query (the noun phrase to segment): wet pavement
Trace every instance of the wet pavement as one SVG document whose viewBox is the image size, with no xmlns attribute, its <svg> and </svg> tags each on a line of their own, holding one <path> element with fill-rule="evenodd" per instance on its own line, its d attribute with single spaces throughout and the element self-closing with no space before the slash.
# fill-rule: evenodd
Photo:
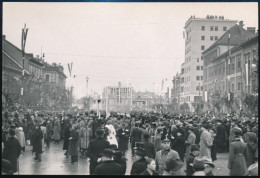
<svg viewBox="0 0 260 178">
<path fill-rule="evenodd" d="M 68 162 L 72 159 L 69 157 L 64 156 L 63 143 L 55 144 L 52 141 L 50 148 L 44 148 L 44 152 L 42 155 L 42 161 L 37 163 L 34 159 L 35 155 L 32 155 L 32 146 L 26 146 L 26 151 L 22 153 L 19 159 L 19 174 L 22 175 L 89 175 L 89 158 L 83 159 L 79 157 L 78 164 L 74 165 Z M 213 171 L 214 175 L 228 175 L 227 163 L 228 153 L 222 153 L 217 155 L 218 160 L 214 162 L 216 166 Z M 132 166 L 133 161 L 130 147 L 130 142 L 129 144 L 129 148 L 126 154 L 127 162 L 127 166 L 126 175 L 130 175 L 130 171 Z M 184 171 L 186 166 L 183 166 L 182 170 L 182 174 L 185 175 Z"/>
</svg>

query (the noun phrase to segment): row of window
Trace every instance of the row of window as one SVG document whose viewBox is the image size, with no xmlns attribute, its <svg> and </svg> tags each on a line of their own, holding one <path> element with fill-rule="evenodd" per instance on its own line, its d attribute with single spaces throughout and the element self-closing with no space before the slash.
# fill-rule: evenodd
<svg viewBox="0 0 260 178">
<path fill-rule="evenodd" d="M 196 80 L 199 80 L 197 81 L 202 80 L 203 80 L 203 76 L 196 76 Z"/>
<path fill-rule="evenodd" d="M 218 36 L 210 36 L 210 41 L 217 40 L 218 40 Z M 205 36 L 201 36 L 201 40 L 204 41 L 205 41 L 206 37 L 205 39 Z"/>
<path fill-rule="evenodd" d="M 196 70 L 203 70 L 203 66 L 198 66 L 197 65 Z"/>
<path fill-rule="evenodd" d="M 210 31 L 218 31 L 218 26 L 210 26 Z M 201 26 L 201 31 L 205 31 L 206 29 L 206 27 L 205 26 Z M 226 31 L 227 29 L 227 28 L 225 25 L 223 28 L 223 31 Z"/>
</svg>

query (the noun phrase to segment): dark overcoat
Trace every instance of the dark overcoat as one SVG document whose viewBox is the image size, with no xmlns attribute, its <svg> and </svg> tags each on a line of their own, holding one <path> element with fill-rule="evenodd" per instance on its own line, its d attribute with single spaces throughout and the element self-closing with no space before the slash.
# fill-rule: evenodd
<svg viewBox="0 0 260 178">
<path fill-rule="evenodd" d="M 240 141 L 240 139 L 235 139 L 230 145 L 229 158 L 228 163 L 228 167 L 230 170 L 230 175 L 233 176 L 244 176 L 247 172 L 247 164 L 246 160 L 248 159 L 248 155 L 247 144 Z"/>
<path fill-rule="evenodd" d="M 77 130 L 73 130 L 71 133 L 72 140 L 71 138 L 69 141 L 69 155 L 74 156 L 78 155 L 78 148 L 79 136 L 79 132 Z"/>
<path fill-rule="evenodd" d="M 130 141 L 131 139 L 132 148 L 136 147 L 135 146 L 136 141 L 137 142 L 141 142 L 142 134 L 142 132 L 140 128 L 134 127 L 131 132 Z"/>
<path fill-rule="evenodd" d="M 215 136 L 217 146 L 220 151 L 222 152 L 226 149 L 225 148 L 227 137 L 226 129 L 224 125 L 222 124 L 220 125 L 218 125 L 216 131 L 216 138 Z"/>
<path fill-rule="evenodd" d="M 128 150 L 128 145 L 130 133 L 130 131 L 129 127 L 124 128 L 126 129 L 121 128 L 118 130 L 117 135 L 119 139 L 118 144 L 118 146 L 119 150 L 124 151 Z"/>
<path fill-rule="evenodd" d="M 63 150 L 68 150 L 69 145 L 69 141 L 70 133 L 71 132 L 70 129 L 70 124 L 68 123 L 66 123 L 64 130 L 64 137 Z"/>
<path fill-rule="evenodd" d="M 41 129 L 36 129 L 32 137 L 32 141 L 33 149 L 32 151 L 36 153 L 42 153 L 42 146 L 43 132 L 42 133 Z"/>
<path fill-rule="evenodd" d="M 155 156 L 155 152 L 156 154 L 155 149 L 155 148 L 154 144 L 148 141 L 146 142 L 144 142 L 144 146 L 147 158 L 148 157 L 149 158 L 153 158 L 154 160 Z"/>
<path fill-rule="evenodd" d="M 172 144 L 172 146 L 173 150 L 177 151 L 181 160 L 184 161 L 184 157 L 186 150 L 185 140 L 184 136 L 177 136 L 176 139 L 175 138 Z"/>
<path fill-rule="evenodd" d="M 141 158 L 141 159 L 133 163 L 131 170 L 130 175 L 139 175 L 146 170 L 147 166 L 147 164 L 145 158 Z"/>
<path fill-rule="evenodd" d="M 17 172 L 17 165 L 18 157 L 20 156 L 21 152 L 21 147 L 19 142 L 17 138 L 13 137 L 9 137 L 5 144 L 5 146 L 3 152 L 3 158 L 9 161 L 10 161 L 11 165 L 11 169 L 13 172 Z"/>
<path fill-rule="evenodd" d="M 111 160 L 107 161 L 105 161 L 103 162 L 95 168 L 94 175 L 125 175 L 123 174 L 123 170 L 121 166 L 121 165 Z"/>
<path fill-rule="evenodd" d="M 100 155 L 103 151 L 105 148 L 109 148 L 110 145 L 109 142 L 102 138 L 98 138 L 96 139 L 90 140 L 88 147 L 88 155 L 90 159 L 90 161 L 98 162 L 97 161 L 97 160 L 100 156 Z"/>
</svg>

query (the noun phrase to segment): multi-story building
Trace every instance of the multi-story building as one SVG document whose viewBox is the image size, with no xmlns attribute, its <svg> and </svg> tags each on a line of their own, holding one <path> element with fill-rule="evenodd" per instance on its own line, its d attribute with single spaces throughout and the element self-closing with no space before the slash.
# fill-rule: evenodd
<svg viewBox="0 0 260 178">
<path fill-rule="evenodd" d="M 201 53 L 216 41 L 219 40 L 217 39 L 238 21 L 225 19 L 223 16 L 208 16 L 205 18 L 195 18 L 195 16 L 191 16 L 185 24 L 185 56 L 185 60 L 181 67 L 181 75 L 180 79 L 181 83 L 180 90 L 180 103 L 184 103 L 184 102 L 188 103 L 191 109 L 195 109 L 191 105 L 192 102 L 200 101 L 202 94 L 203 69 L 203 58 L 201 57 Z"/>
<path fill-rule="evenodd" d="M 180 96 L 180 75 L 178 72 L 173 78 L 172 82 L 173 82 L 172 97 L 173 100 L 172 103 L 175 104 L 177 108 L 175 108 L 175 109 L 179 108 Z"/>
<path fill-rule="evenodd" d="M 238 26 L 237 24 L 232 27 L 225 33 L 214 43 L 202 53 L 204 61 L 203 68 L 204 66 L 203 77 L 203 100 L 210 103 L 212 108 L 216 105 L 215 100 L 219 100 L 221 98 L 230 98 L 231 94 L 238 102 L 236 104 L 242 106 L 243 93 L 247 91 L 249 93 L 253 91 L 251 88 L 257 77 L 253 79 L 251 76 L 251 66 L 250 62 L 252 63 L 253 56 L 256 56 L 256 52 L 258 49 L 258 43 L 257 38 L 255 35 L 255 28 L 248 27 L 246 31 L 243 27 L 243 22 L 241 21 Z M 224 105 L 219 106 L 219 110 L 226 112 L 228 108 Z M 249 71 L 248 75 L 245 74 Z"/>
<path fill-rule="evenodd" d="M 46 67 L 45 65 L 43 72 L 44 78 L 46 82 L 51 83 L 58 87 L 65 89 L 66 79 L 67 78 L 65 74 L 64 73 L 64 69 L 62 65 L 54 63 L 51 65 L 45 63 Z"/>
<path fill-rule="evenodd" d="M 132 104 L 132 96 L 133 88 L 128 86 L 122 86 L 120 82 L 119 82 L 118 86 L 106 86 L 103 91 L 103 99 L 102 101 L 103 109 L 107 108 L 107 111 L 124 112 L 128 112 L 131 110 Z"/>
</svg>

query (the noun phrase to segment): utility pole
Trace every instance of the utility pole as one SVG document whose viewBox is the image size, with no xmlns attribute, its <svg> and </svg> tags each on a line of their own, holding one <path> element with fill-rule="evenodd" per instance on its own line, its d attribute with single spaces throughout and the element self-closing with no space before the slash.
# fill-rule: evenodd
<svg viewBox="0 0 260 178">
<path fill-rule="evenodd" d="M 21 40 L 22 54 L 23 65 L 22 76 L 22 81 L 21 94 L 20 101 L 21 99 L 20 104 L 22 105 L 23 100 L 24 86 L 24 78 L 25 70 L 24 66 L 25 58 L 25 47 L 26 41 L 28 30 L 28 28 L 26 28 L 26 24 L 25 24 L 23 29 L 22 30 L 22 42 Z"/>
</svg>

